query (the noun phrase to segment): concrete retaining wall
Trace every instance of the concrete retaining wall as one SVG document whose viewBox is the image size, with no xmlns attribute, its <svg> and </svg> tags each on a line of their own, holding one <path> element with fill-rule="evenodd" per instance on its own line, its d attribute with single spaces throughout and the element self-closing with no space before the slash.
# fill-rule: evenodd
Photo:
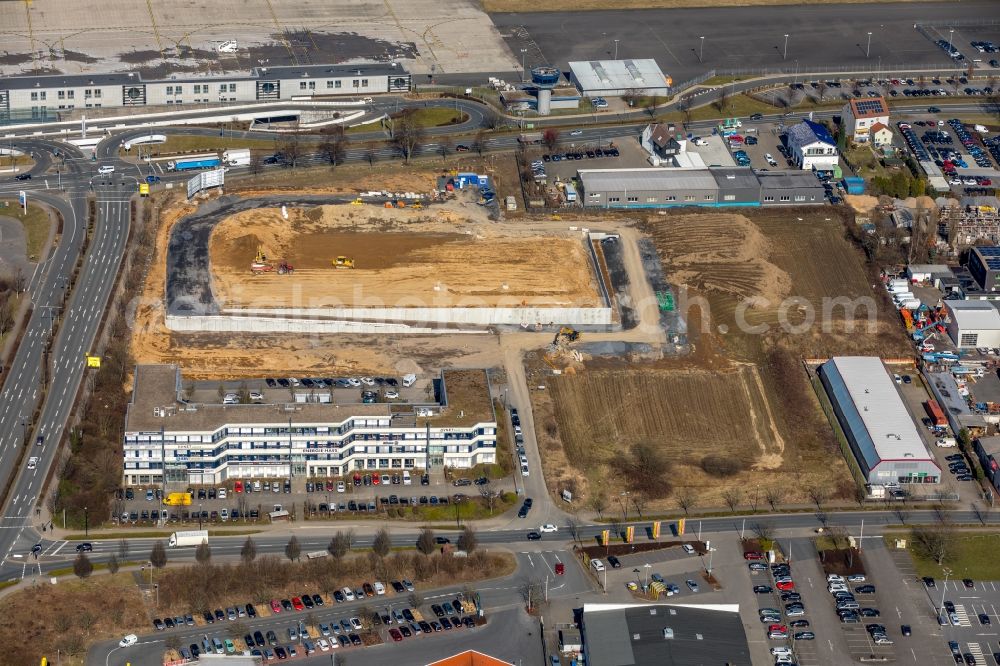
<svg viewBox="0 0 1000 666">
<path fill-rule="evenodd" d="M 483 333 L 488 325 L 535 325 L 612 326 L 611 308 L 529 308 L 398 308 L 262 309 L 230 310 L 218 316 L 201 316 L 167 315 L 165 324 L 169 330 L 188 332 L 315 333 L 393 333 L 408 334 L 445 333 Z M 472 327 L 463 331 L 462 326 Z"/>
</svg>

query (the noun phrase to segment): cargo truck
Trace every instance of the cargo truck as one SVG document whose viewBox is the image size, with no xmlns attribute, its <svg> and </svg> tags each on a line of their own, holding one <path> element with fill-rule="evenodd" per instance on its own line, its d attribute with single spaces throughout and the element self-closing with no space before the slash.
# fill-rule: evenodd
<svg viewBox="0 0 1000 666">
<path fill-rule="evenodd" d="M 195 530 L 191 531 L 181 531 L 173 533 L 168 540 L 168 546 L 172 548 L 190 546 L 197 546 L 204 542 L 208 542 L 209 535 L 207 530 Z"/>
<path fill-rule="evenodd" d="M 174 506 L 189 506 L 192 502 L 192 497 L 191 493 L 181 492 L 177 492 L 173 493 L 169 493 L 163 500 L 163 505 Z"/>
<path fill-rule="evenodd" d="M 930 399 L 925 404 L 925 409 L 934 426 L 946 426 L 948 422 L 941 408 L 935 399 Z"/>
<path fill-rule="evenodd" d="M 174 161 L 167 162 L 167 167 L 168 171 L 180 171 L 215 168 L 221 166 L 221 159 L 217 158 L 181 159 Z"/>
<path fill-rule="evenodd" d="M 235 149 L 233 150 L 228 150 L 223 152 L 223 162 L 229 166 L 249 166 L 251 159 L 251 153 L 250 149 Z"/>
</svg>

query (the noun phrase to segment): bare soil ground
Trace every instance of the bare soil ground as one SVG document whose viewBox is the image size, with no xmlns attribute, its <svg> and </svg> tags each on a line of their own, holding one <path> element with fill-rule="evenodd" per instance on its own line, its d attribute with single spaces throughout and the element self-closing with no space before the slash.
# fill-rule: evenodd
<svg viewBox="0 0 1000 666">
<path fill-rule="evenodd" d="M 741 505 L 763 504 L 767 488 L 783 487 L 785 502 L 807 501 L 809 488 L 820 485 L 831 495 L 849 499 L 853 483 L 802 367 L 802 359 L 841 354 L 907 355 L 910 351 L 899 325 L 873 292 L 861 253 L 845 239 L 843 222 L 827 209 L 812 211 L 756 211 L 743 215 L 732 213 L 680 213 L 650 218 L 642 227 L 653 237 L 669 280 L 680 287 L 679 307 L 687 312 L 695 352 L 691 356 L 641 365 L 605 360 L 590 361 L 574 373 L 544 378 L 546 366 L 529 362 L 528 375 L 549 389 L 532 392 L 536 430 L 550 487 L 574 486 L 584 497 L 601 489 L 611 498 L 628 488 L 616 466 L 624 454 L 640 441 L 653 444 L 673 466 L 664 479 L 674 487 L 672 495 L 651 505 L 650 510 L 676 509 L 679 494 L 695 496 L 695 507 L 720 507 L 725 492 L 741 491 Z M 704 473 L 701 460 L 712 453 L 740 461 L 740 472 L 721 478 Z M 872 299 L 873 313 L 837 308 L 823 317 L 823 298 Z"/>
<path fill-rule="evenodd" d="M 373 307 L 377 306 L 436 307 L 597 306 L 599 302 L 596 280 L 584 245 L 576 239 L 501 235 L 495 226 L 483 226 L 482 208 L 458 202 L 424 209 L 394 209 L 347 205 L 288 210 L 287 221 L 277 209 L 259 209 L 239 213 L 218 224 L 209 243 L 215 295 L 225 307 Z M 294 275 L 252 274 L 248 267 L 259 246 L 273 263 L 283 258 L 295 267 Z M 330 261 L 339 254 L 355 259 L 354 270 L 334 269 Z"/>
<path fill-rule="evenodd" d="M 815 4 L 823 0 L 617 0 L 613 8 L 617 10 L 636 9 L 721 7 L 732 6 L 772 6 L 798 4 Z M 530 0 L 482 0 L 483 8 L 487 13 L 518 12 L 603 10 L 609 9 L 607 2 L 600 0 L 551 0 L 547 3 L 539 4 Z M 918 2 L 930 0 L 879 0 L 883 2 Z M 840 0 L 845 3 L 861 3 L 869 0 Z"/>
<path fill-rule="evenodd" d="M 83 664 L 86 646 L 96 640 L 118 637 L 134 631 L 149 631 L 149 618 L 131 573 L 120 572 L 114 575 L 101 574 L 85 580 L 61 578 L 57 585 L 42 583 L 30 589 L 13 593 L 0 601 L 0 645 L 4 646 L 0 662 L 6 664 L 39 664 L 43 655 L 51 660 L 58 649 L 63 663 L 71 666 Z"/>
</svg>

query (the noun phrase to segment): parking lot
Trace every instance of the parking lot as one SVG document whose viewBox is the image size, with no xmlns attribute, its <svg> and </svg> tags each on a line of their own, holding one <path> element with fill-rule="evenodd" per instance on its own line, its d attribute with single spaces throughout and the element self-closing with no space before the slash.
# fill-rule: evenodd
<svg viewBox="0 0 1000 666">
<path fill-rule="evenodd" d="M 919 161 L 931 161 L 942 170 L 953 191 L 958 194 L 985 194 L 1000 174 L 995 167 L 1000 161 L 1000 142 L 995 137 L 989 138 L 986 132 L 977 130 L 975 125 L 963 123 L 959 117 L 946 120 L 923 119 L 910 122 L 898 122 L 897 126 L 907 148 Z"/>
</svg>

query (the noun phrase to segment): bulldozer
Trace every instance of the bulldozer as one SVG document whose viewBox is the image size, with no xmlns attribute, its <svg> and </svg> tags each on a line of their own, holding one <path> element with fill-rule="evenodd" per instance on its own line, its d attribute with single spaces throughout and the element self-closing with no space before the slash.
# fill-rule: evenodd
<svg viewBox="0 0 1000 666">
<path fill-rule="evenodd" d="M 568 326 L 562 326 L 556 334 L 553 340 L 553 345 L 558 345 L 571 343 L 577 341 L 580 337 L 580 332 L 573 328 Z"/>
<path fill-rule="evenodd" d="M 342 268 L 351 269 L 355 268 L 355 263 L 353 258 L 349 258 L 345 256 L 338 256 L 332 261 L 332 265 L 336 268 Z"/>
</svg>

